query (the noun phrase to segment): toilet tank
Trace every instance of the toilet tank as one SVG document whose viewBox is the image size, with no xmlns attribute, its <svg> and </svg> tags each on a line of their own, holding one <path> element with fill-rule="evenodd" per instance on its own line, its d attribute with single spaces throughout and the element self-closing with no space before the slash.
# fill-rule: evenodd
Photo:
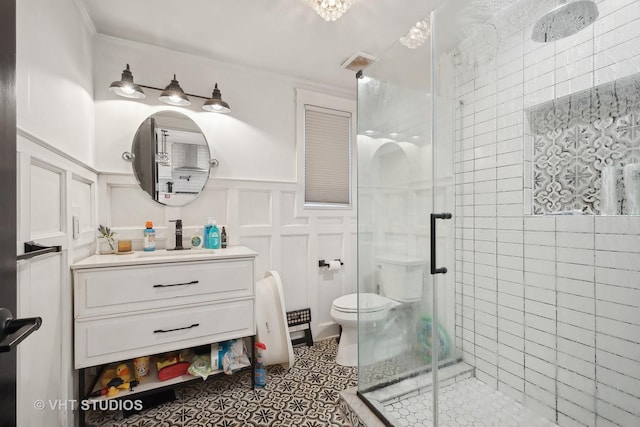
<svg viewBox="0 0 640 427">
<path fill-rule="evenodd" d="M 380 288 L 380 294 L 399 302 L 409 302 L 421 300 L 423 295 L 423 278 L 426 261 L 420 258 L 405 256 L 387 255 L 376 257 L 377 274 L 377 282 Z"/>
</svg>

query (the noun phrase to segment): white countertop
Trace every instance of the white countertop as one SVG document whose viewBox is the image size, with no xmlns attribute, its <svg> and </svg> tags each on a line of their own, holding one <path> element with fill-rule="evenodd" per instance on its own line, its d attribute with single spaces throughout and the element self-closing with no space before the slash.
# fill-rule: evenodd
<svg viewBox="0 0 640 427">
<path fill-rule="evenodd" d="M 255 257 L 258 254 L 245 246 L 232 246 L 224 249 L 191 249 L 178 251 L 172 250 L 157 250 L 148 252 L 140 251 L 135 251 L 129 254 L 111 254 L 105 255 L 99 254 L 90 256 L 70 266 L 72 270 L 117 266 L 136 265 L 161 264 L 176 262 L 210 260 Z"/>
</svg>

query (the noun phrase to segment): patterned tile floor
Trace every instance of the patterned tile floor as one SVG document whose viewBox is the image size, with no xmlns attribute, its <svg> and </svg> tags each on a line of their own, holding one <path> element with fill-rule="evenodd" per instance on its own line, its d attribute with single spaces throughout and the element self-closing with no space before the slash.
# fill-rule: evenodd
<svg viewBox="0 0 640 427">
<path fill-rule="evenodd" d="M 481 427 L 558 427 L 554 423 L 536 415 L 511 398 L 488 386 L 475 378 L 470 378 L 459 382 L 456 382 L 440 389 L 439 398 L 439 425 L 443 427 L 460 427 L 464 426 Z M 433 416 L 431 405 L 432 394 L 429 392 L 385 405 L 386 414 L 391 422 L 396 426 L 431 427 Z"/>
<path fill-rule="evenodd" d="M 335 364 L 337 345 L 334 339 L 317 343 L 312 347 L 300 346 L 294 348 L 296 363 L 287 373 L 279 366 L 269 366 L 267 386 L 263 389 L 250 390 L 251 379 L 249 370 L 229 376 L 222 375 L 203 381 L 195 381 L 176 389 L 177 400 L 122 419 L 120 411 L 95 411 L 88 414 L 87 425 L 105 427 L 241 427 L 258 426 L 263 427 L 292 426 L 299 427 L 352 426 L 338 408 L 338 393 L 357 384 L 357 369 L 344 367 Z"/>
</svg>

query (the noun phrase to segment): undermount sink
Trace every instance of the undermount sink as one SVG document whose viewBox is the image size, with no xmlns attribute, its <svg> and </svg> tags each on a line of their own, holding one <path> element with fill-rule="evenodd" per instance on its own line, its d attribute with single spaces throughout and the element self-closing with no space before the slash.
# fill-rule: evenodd
<svg viewBox="0 0 640 427">
<path fill-rule="evenodd" d="M 184 250 L 159 250 L 144 252 L 137 252 L 137 257 L 151 257 L 172 256 L 189 255 L 193 256 L 204 255 L 210 255 L 216 252 L 212 249 L 186 249 Z"/>
</svg>

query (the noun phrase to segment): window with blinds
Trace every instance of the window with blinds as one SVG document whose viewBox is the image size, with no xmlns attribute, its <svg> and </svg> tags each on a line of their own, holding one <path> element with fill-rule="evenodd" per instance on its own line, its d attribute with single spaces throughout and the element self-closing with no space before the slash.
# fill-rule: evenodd
<svg viewBox="0 0 640 427">
<path fill-rule="evenodd" d="M 304 159 L 305 207 L 322 206 L 332 206 L 336 207 L 349 206 L 351 202 L 351 113 L 309 105 L 304 105 Z"/>
</svg>

